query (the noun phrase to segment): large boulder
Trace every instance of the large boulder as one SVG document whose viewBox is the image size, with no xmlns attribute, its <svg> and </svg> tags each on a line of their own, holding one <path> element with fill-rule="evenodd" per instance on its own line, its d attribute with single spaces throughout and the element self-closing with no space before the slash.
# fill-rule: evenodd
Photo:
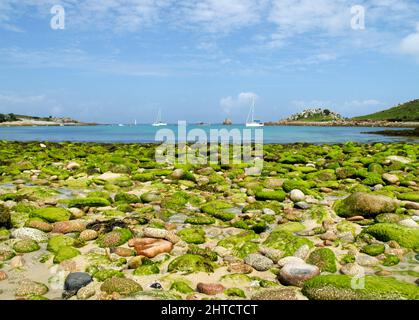
<svg viewBox="0 0 419 320">
<path fill-rule="evenodd" d="M 336 201 L 333 208 L 338 215 L 342 217 L 365 216 L 374 216 L 383 213 L 390 213 L 395 211 L 398 207 L 398 203 L 391 198 L 381 195 L 377 195 L 361 192 L 357 192 L 344 199 Z"/>
</svg>

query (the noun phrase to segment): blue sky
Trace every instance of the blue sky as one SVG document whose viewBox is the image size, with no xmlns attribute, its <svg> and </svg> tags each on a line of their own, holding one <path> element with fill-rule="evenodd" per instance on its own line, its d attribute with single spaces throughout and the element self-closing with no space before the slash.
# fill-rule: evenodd
<svg viewBox="0 0 419 320">
<path fill-rule="evenodd" d="M 71 116 L 80 120 L 113 123 L 138 121 L 145 123 L 153 121 L 160 107 L 163 111 L 163 120 L 173 122 L 178 120 L 220 122 L 228 116 L 235 122 L 244 122 L 252 99 L 256 98 L 256 116 L 264 121 L 276 120 L 309 107 L 326 107 L 339 112 L 346 117 L 377 111 L 419 97 L 419 1 L 411 0 L 118 0 L 0 0 L 0 113 L 10 112 L 35 115 Z M 51 7 L 59 3 L 65 10 L 65 30 L 54 30 L 50 27 Z M 351 26 L 351 8 L 354 4 L 365 7 L 365 30 L 355 30 Z"/>
</svg>

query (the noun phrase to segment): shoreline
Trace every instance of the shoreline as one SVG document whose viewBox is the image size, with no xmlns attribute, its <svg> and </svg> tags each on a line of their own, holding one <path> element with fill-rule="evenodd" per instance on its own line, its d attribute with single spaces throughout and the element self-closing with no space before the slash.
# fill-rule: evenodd
<svg viewBox="0 0 419 320">
<path fill-rule="evenodd" d="M 331 127 L 378 127 L 401 128 L 415 128 L 419 127 L 419 122 L 399 122 L 377 121 L 335 121 L 317 122 L 295 121 L 280 121 L 278 122 L 266 122 L 264 126 L 308 126 Z"/>
</svg>

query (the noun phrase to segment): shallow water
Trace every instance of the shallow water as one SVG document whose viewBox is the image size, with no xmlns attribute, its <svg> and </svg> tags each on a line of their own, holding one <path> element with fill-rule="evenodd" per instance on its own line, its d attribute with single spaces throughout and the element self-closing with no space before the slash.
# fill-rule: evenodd
<svg viewBox="0 0 419 320">
<path fill-rule="evenodd" d="M 167 127 L 157 128 L 150 125 L 127 125 L 122 127 L 115 125 L 98 125 L 100 126 L 77 127 L 73 126 L 63 127 L 0 127 L 0 140 L 27 141 L 45 141 L 58 142 L 63 141 L 86 142 L 123 143 L 144 142 L 156 142 L 155 137 L 158 130 L 165 130 L 169 129 L 173 131 L 176 137 L 178 136 L 178 125 L 168 125 Z M 343 143 L 349 141 L 365 143 L 376 142 L 419 142 L 419 138 L 409 137 L 392 137 L 379 135 L 363 134 L 362 132 L 380 131 L 380 128 L 368 127 L 314 127 L 292 126 L 274 126 L 263 128 L 264 143 L 294 143 L 298 142 L 311 143 Z M 225 126 L 219 125 L 197 126 L 199 125 L 188 125 L 187 128 L 188 133 L 191 129 L 199 129 L 204 130 L 208 137 L 208 141 L 210 141 L 209 134 L 211 129 L 219 130 L 224 129 L 230 130 L 235 129 L 239 129 L 241 133 L 246 127 L 242 125 Z M 253 139 L 255 129 L 251 129 Z M 196 140 L 193 136 L 187 140 Z"/>
</svg>

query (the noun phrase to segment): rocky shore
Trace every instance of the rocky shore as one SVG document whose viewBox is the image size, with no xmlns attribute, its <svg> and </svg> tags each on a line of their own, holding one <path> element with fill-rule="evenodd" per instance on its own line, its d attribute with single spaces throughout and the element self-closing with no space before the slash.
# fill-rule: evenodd
<svg viewBox="0 0 419 320">
<path fill-rule="evenodd" d="M 95 123 L 86 123 L 75 120 L 68 118 L 60 118 L 42 119 L 38 119 L 30 118 L 24 117 L 26 118 L 20 118 L 16 121 L 10 121 L 0 122 L 0 127 L 11 127 L 34 126 L 89 126 L 98 125 Z"/>
<path fill-rule="evenodd" d="M 419 127 L 419 122 L 400 122 L 378 121 L 372 121 L 350 120 L 328 121 L 317 122 L 301 121 L 294 121 L 282 120 L 284 121 L 272 122 L 265 122 L 265 126 L 319 126 L 342 127 L 382 127 L 405 128 L 415 128 Z"/>
<path fill-rule="evenodd" d="M 419 300 L 419 145 L 403 143 L 358 144 L 349 142 L 343 145 L 264 145 L 264 168 L 260 170 L 248 164 L 220 165 L 165 165 L 154 162 L 155 144 L 25 143 L 0 141 L 0 299 L 45 300 L 50 299 L 91 300 L 146 299 L 226 299 L 285 300 L 398 299 Z"/>
</svg>

